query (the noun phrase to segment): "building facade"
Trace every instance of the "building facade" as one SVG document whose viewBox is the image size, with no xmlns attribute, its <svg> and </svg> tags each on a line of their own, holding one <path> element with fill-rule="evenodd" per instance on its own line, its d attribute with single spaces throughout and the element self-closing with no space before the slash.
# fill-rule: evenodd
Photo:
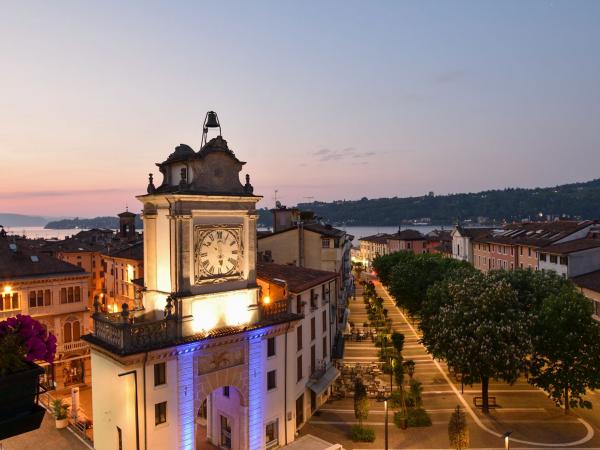
<svg viewBox="0 0 600 450">
<path fill-rule="evenodd" d="M 299 345 L 289 336 L 296 336 L 304 316 L 295 312 L 288 292 L 276 296 L 257 278 L 256 203 L 261 197 L 254 195 L 247 175 L 243 186 L 238 179 L 243 165 L 219 135 L 207 143 L 197 152 L 182 143 L 159 167 L 164 179 L 157 188 L 150 178 L 147 195 L 138 197 L 143 204 L 144 238 L 144 273 L 143 310 L 130 312 L 127 303 L 120 313 L 102 313 L 97 301 L 93 315 L 94 333 L 83 337 L 90 343 L 94 376 L 93 395 L 94 421 L 94 445 L 97 450 L 146 448 L 192 450 L 205 440 L 221 448 L 262 450 L 268 445 L 274 447 L 293 441 L 296 430 L 306 414 L 304 395 L 294 398 L 301 388 L 298 382 L 288 389 L 286 372 L 302 371 L 304 384 L 304 356 L 299 370 L 295 352 L 285 352 L 287 346 Z M 313 313 L 318 327 L 318 312 L 328 308 L 321 306 Z M 316 349 L 315 362 L 323 357 Z M 269 286 L 278 283 L 270 279 Z"/>
<path fill-rule="evenodd" d="M 91 369 L 88 345 L 80 338 L 89 331 L 88 324 L 89 311 L 87 302 L 90 276 L 82 267 L 64 262 L 28 246 L 26 240 L 14 240 L 8 237 L 0 237 L 0 320 L 19 314 L 30 315 L 40 322 L 46 329 L 57 337 L 57 351 L 54 364 L 40 363 L 46 370 L 41 382 L 49 389 L 61 389 L 91 383 Z"/>
</svg>

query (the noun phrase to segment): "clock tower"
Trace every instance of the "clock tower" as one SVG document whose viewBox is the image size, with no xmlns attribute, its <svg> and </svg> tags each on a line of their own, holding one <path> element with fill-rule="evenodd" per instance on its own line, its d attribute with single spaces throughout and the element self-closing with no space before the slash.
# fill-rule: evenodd
<svg viewBox="0 0 600 450">
<path fill-rule="evenodd" d="M 146 194 L 137 197 L 143 203 L 144 245 L 144 276 L 143 307 L 132 311 L 125 303 L 121 312 L 102 312 L 97 298 L 94 304 L 94 332 L 83 337 L 90 345 L 93 377 L 92 390 L 94 425 L 94 445 L 97 450 L 163 449 L 194 450 L 203 442 L 235 450 L 261 450 L 265 448 L 266 430 L 287 430 L 291 411 L 285 401 L 273 401 L 277 410 L 267 411 L 267 368 L 274 365 L 281 375 L 287 370 L 287 333 L 293 333 L 303 315 L 291 312 L 291 297 L 284 286 L 282 297 L 274 301 L 258 287 L 256 269 L 256 204 L 262 197 L 254 195 L 248 174 L 243 185 L 238 178 L 245 163 L 239 160 L 221 135 L 207 141 L 208 128 L 220 128 L 215 112 L 208 112 L 201 147 L 197 152 L 186 144 L 178 145 L 165 161 L 157 164 L 163 180 L 156 184 L 150 173 Z M 268 352 L 268 343 L 280 337 L 280 350 L 274 355 Z"/>
<path fill-rule="evenodd" d="M 239 160 L 220 135 L 208 141 L 198 152 L 184 144 L 179 145 L 164 162 L 157 164 L 163 178 L 160 186 L 155 186 L 151 178 L 146 195 L 137 197 L 143 204 L 145 271 L 145 306 L 154 309 L 163 309 L 168 296 L 173 293 L 175 311 L 179 312 L 181 332 L 184 336 L 212 329 L 216 327 L 238 325 L 255 321 L 257 306 L 256 263 L 256 204 L 262 197 L 254 195 L 248 174 L 244 186 L 239 182 L 239 173 L 245 163 Z"/>
</svg>

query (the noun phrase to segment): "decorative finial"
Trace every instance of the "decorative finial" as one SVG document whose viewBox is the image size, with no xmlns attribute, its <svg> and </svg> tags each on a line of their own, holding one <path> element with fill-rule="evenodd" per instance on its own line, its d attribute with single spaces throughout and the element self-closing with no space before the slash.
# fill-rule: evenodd
<svg viewBox="0 0 600 450">
<path fill-rule="evenodd" d="M 253 187 L 250 183 L 250 175 L 248 174 L 246 174 L 245 179 L 246 179 L 246 183 L 244 186 L 244 192 L 249 194 L 253 194 Z"/>
<path fill-rule="evenodd" d="M 166 304 L 164 314 L 166 318 L 168 318 L 172 317 L 172 311 L 173 307 L 172 303 L 174 299 L 174 295 L 172 294 L 170 294 L 166 299 Z"/>
<path fill-rule="evenodd" d="M 126 302 L 122 304 L 122 309 L 121 316 L 123 317 L 123 321 L 126 322 L 128 321 L 129 313 L 129 307 L 127 303 Z"/>
<path fill-rule="evenodd" d="M 147 193 L 151 194 L 155 192 L 156 189 L 153 183 L 153 174 L 151 173 L 149 173 L 149 182 L 147 188 Z"/>
</svg>

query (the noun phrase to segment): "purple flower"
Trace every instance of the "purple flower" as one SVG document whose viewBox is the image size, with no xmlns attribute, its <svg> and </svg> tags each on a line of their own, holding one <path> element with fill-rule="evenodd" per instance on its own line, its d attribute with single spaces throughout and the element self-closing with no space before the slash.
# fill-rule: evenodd
<svg viewBox="0 0 600 450">
<path fill-rule="evenodd" d="M 2 348 L 2 338 L 10 334 L 19 336 L 22 343 L 22 347 L 25 348 L 25 353 L 21 355 L 14 355 L 24 360 L 29 361 L 43 360 L 49 362 L 53 362 L 56 351 L 56 337 L 46 331 L 42 325 L 36 320 L 29 316 L 19 314 L 15 317 L 11 317 L 5 320 L 0 322 L 0 351 L 8 351 Z"/>
</svg>

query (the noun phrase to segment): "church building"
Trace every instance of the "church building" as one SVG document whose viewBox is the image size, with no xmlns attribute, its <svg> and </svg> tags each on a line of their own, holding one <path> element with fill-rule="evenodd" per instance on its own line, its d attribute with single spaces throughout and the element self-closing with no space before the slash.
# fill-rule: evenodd
<svg viewBox="0 0 600 450">
<path fill-rule="evenodd" d="M 335 289 L 335 274 L 314 270 L 314 282 L 309 280 L 294 292 L 289 289 L 286 281 L 275 277 L 257 280 L 257 203 L 262 197 L 255 195 L 248 174 L 243 185 L 238 177 L 245 163 L 239 160 L 222 137 L 216 113 L 208 112 L 200 151 L 181 143 L 158 167 L 163 179 L 156 187 L 151 174 L 146 194 L 137 197 L 143 203 L 144 270 L 142 310 L 131 310 L 126 302 L 117 312 L 103 312 L 96 300 L 93 315 L 94 332 L 83 337 L 90 344 L 93 378 L 94 447 L 98 450 L 181 449 L 188 450 L 217 447 L 241 450 L 260 450 L 282 446 L 293 441 L 298 428 L 316 407 L 326 400 L 329 385 L 339 373 L 330 363 L 330 334 L 329 289 Z M 318 322 L 318 364 L 306 371 L 323 379 L 296 378 L 301 325 L 312 314 L 324 323 Z M 300 288 L 319 298 L 313 291 L 323 292 L 321 303 L 309 311 L 299 299 Z M 304 399 L 304 388 L 311 385 L 320 397 Z M 219 136 L 207 141 L 207 129 L 219 127 Z"/>
</svg>

